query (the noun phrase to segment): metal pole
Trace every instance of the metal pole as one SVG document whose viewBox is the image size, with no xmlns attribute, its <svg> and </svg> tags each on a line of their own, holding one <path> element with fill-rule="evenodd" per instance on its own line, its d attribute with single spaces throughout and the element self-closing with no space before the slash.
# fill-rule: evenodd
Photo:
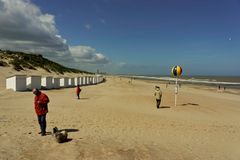
<svg viewBox="0 0 240 160">
<path fill-rule="evenodd" d="M 178 78 L 176 76 L 176 80 L 175 93 L 175 108 L 177 104 L 177 100 L 178 88 L 178 83 L 177 85 Z"/>
</svg>

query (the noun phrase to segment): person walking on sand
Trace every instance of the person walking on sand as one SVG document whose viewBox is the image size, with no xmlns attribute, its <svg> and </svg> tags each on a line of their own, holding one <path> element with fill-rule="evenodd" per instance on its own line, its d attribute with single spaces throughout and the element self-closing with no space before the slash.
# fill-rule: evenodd
<svg viewBox="0 0 240 160">
<path fill-rule="evenodd" d="M 80 99 L 80 94 L 81 90 L 79 85 L 77 85 L 76 90 L 76 94 L 78 99 Z"/>
<path fill-rule="evenodd" d="M 157 108 L 160 108 L 160 105 L 162 96 L 162 92 L 159 86 L 156 86 L 155 89 L 155 91 L 154 95 L 156 99 L 156 104 Z"/>
<path fill-rule="evenodd" d="M 47 135 L 46 134 L 46 115 L 48 112 L 48 107 L 49 99 L 47 95 L 43 93 L 39 90 L 35 88 L 34 90 L 33 88 L 33 93 L 35 96 L 34 103 L 35 107 L 35 111 L 37 115 L 38 119 L 38 124 L 39 122 L 41 132 L 38 133 L 42 135 L 43 136 Z"/>
</svg>

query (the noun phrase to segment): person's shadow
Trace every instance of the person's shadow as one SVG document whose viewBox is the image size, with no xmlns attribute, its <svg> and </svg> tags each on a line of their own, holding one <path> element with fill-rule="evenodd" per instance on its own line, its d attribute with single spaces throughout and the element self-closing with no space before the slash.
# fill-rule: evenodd
<svg viewBox="0 0 240 160">
<path fill-rule="evenodd" d="M 199 106 L 199 104 L 193 103 L 183 103 L 185 104 L 181 104 L 181 106 Z"/>
<path fill-rule="evenodd" d="M 85 97 L 81 98 L 81 96 L 79 100 L 88 100 L 90 98 L 83 98 Z"/>
</svg>

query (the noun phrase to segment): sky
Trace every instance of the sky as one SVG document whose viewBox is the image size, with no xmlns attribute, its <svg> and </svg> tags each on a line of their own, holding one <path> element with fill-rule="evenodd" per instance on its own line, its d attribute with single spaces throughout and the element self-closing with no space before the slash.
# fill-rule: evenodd
<svg viewBox="0 0 240 160">
<path fill-rule="evenodd" d="M 240 76 L 240 65 L 239 61 L 240 57 L 240 0 L 155 0 L 0 0 L 0 48 L 5 49 L 17 50 L 41 54 L 50 59 L 67 66 L 94 72 L 98 71 L 114 74 L 162 75 L 170 75 L 172 66 L 179 65 L 183 68 L 183 75 L 227 75 Z"/>
</svg>

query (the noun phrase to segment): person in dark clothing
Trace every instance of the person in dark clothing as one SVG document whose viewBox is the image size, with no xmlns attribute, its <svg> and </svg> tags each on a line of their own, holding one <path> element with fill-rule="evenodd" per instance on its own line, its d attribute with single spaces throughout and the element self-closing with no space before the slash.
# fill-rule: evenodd
<svg viewBox="0 0 240 160">
<path fill-rule="evenodd" d="M 77 85 L 76 90 L 76 94 L 78 99 L 80 99 L 80 94 L 81 90 L 79 85 Z"/>
</svg>

